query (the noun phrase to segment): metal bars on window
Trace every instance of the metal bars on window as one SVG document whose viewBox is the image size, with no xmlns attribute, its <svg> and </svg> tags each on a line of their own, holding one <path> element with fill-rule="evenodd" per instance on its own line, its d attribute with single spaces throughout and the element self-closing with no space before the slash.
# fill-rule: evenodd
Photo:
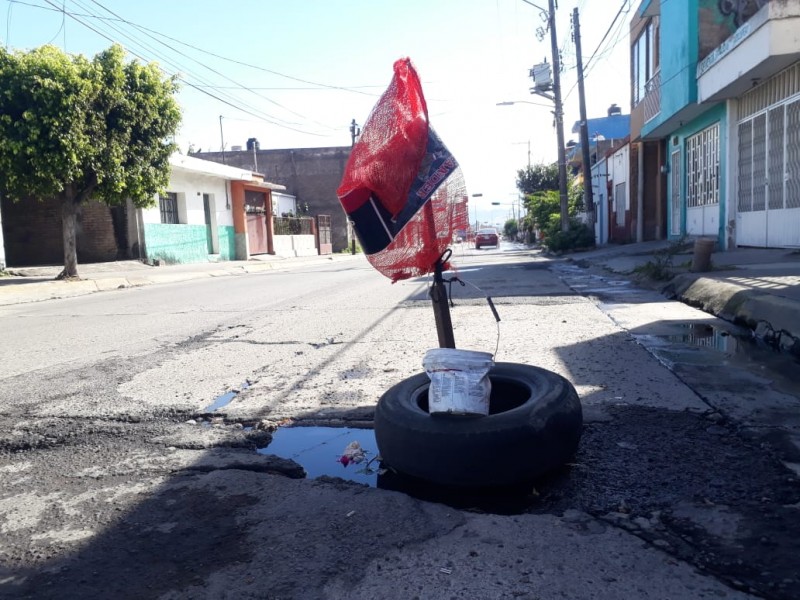
<svg viewBox="0 0 800 600">
<path fill-rule="evenodd" d="M 787 98 L 800 93 L 800 61 L 744 94 L 739 102 L 739 118 L 745 118 L 751 116 Z"/>
<path fill-rule="evenodd" d="M 172 192 L 167 192 L 166 195 L 161 195 L 159 198 L 159 202 L 161 222 L 165 224 L 179 224 L 177 201 L 177 194 Z"/>
<path fill-rule="evenodd" d="M 687 139 L 686 147 L 687 159 L 687 207 L 707 206 L 719 203 L 719 122 Z"/>
<path fill-rule="evenodd" d="M 800 98 L 786 105 L 786 144 L 785 148 L 786 170 L 784 177 L 786 182 L 785 197 L 785 208 L 800 208 Z"/>
<path fill-rule="evenodd" d="M 752 138 L 753 134 L 752 127 L 752 119 L 739 124 L 738 129 L 739 148 L 738 175 L 738 202 L 737 206 L 739 212 L 748 212 L 752 211 Z"/>
<path fill-rule="evenodd" d="M 753 174 L 752 207 L 752 211 L 760 211 L 765 209 L 766 193 L 765 185 L 766 181 L 766 113 L 762 113 L 753 119 L 753 165 L 752 170 Z"/>
<path fill-rule="evenodd" d="M 768 155 L 767 178 L 768 208 L 771 210 L 784 208 L 784 199 L 783 195 L 785 159 L 784 136 L 785 132 L 784 121 L 784 107 L 780 106 L 769 110 L 768 115 L 767 149 Z"/>
</svg>

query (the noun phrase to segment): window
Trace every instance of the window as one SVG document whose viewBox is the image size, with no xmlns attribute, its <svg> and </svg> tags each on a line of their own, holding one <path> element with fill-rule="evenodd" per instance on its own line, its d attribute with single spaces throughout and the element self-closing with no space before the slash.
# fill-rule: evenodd
<svg viewBox="0 0 800 600">
<path fill-rule="evenodd" d="M 166 195 L 161 195 L 159 198 L 159 202 L 161 223 L 170 224 L 178 224 L 179 222 L 178 215 L 177 194 L 172 192 L 167 192 Z"/>
<path fill-rule="evenodd" d="M 659 27 L 657 21 L 650 21 L 636 40 L 632 47 L 633 102 L 634 106 L 642 101 L 649 90 L 647 84 L 654 76 L 659 67 Z"/>
<path fill-rule="evenodd" d="M 687 207 L 707 206 L 719 203 L 719 124 L 717 123 L 693 136 L 687 139 L 686 146 L 687 162 Z"/>
</svg>

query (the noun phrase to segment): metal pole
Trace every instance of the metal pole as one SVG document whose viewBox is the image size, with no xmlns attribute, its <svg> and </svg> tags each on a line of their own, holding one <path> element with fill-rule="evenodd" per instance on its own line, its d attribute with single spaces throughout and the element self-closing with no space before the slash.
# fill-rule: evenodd
<svg viewBox="0 0 800 600">
<path fill-rule="evenodd" d="M 560 60 L 556 28 L 555 0 L 549 0 L 549 25 L 551 37 L 551 45 L 553 68 L 553 94 L 555 106 L 555 116 L 558 150 L 558 163 L 561 229 L 563 233 L 569 230 L 568 200 L 565 146 L 563 127 L 563 111 L 560 81 Z"/>
<path fill-rule="evenodd" d="M 585 209 L 587 213 L 590 227 L 595 224 L 595 214 L 592 190 L 590 150 L 589 146 L 588 123 L 586 111 L 583 66 L 581 51 L 581 39 L 578 8 L 576 7 L 573 12 L 573 22 L 576 51 L 580 117 L 580 135 L 582 150 L 584 199 Z"/>
<path fill-rule="evenodd" d="M 222 122 L 223 117 L 221 114 L 219 117 L 220 128 L 221 146 L 222 161 L 224 165 L 225 163 L 226 165 L 225 154 L 225 149 L 223 133 L 223 129 Z"/>
<path fill-rule="evenodd" d="M 440 348 L 456 348 L 455 344 L 452 324 L 446 290 L 445 289 L 443 275 L 443 260 L 439 259 L 435 264 L 433 285 L 431 289 L 431 297 L 435 320 L 439 344 Z"/>
</svg>

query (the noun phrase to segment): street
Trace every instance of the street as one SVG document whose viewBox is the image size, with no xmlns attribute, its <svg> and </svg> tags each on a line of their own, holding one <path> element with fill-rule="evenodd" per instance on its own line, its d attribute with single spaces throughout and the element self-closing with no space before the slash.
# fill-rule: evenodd
<svg viewBox="0 0 800 600">
<path fill-rule="evenodd" d="M 0 482 L 0 596 L 12 598 L 748 598 L 800 598 L 797 558 L 800 554 L 800 485 L 784 430 L 800 427 L 800 389 L 793 360 L 749 345 L 738 328 L 681 303 L 505 241 L 497 248 L 475 250 L 458 243 L 452 259 L 465 286 L 452 282 L 454 337 L 459 348 L 496 352 L 496 361 L 534 364 L 565 376 L 576 387 L 584 408 L 584 433 L 575 462 L 535 485 L 521 504 L 502 510 L 436 495 L 434 503 L 408 494 L 356 484 L 335 476 L 306 479 L 300 464 L 269 454 L 271 431 L 278 425 L 370 427 L 376 399 L 393 384 L 420 371 L 423 354 L 438 345 L 426 278 L 391 284 L 362 260 L 116 290 L 81 297 L 0 307 Z M 502 320 L 497 325 L 484 296 L 491 295 Z"/>
</svg>

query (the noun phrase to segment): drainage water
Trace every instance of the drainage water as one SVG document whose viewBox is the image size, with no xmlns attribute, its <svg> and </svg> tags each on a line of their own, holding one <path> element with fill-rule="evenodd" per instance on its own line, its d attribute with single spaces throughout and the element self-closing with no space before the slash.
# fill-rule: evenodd
<svg viewBox="0 0 800 600">
<path fill-rule="evenodd" d="M 671 370 L 678 364 L 721 366 L 748 371 L 760 377 L 766 377 L 771 380 L 775 388 L 789 394 L 795 395 L 800 393 L 800 383 L 797 377 L 800 361 L 797 355 L 782 351 L 760 340 L 747 330 L 733 326 L 721 327 L 704 323 L 686 323 L 675 326 L 675 332 L 661 335 L 633 335 L 638 341 Z"/>
<path fill-rule="evenodd" d="M 461 509 L 467 509 L 496 514 L 518 514 L 527 512 L 538 504 L 533 482 L 509 487 L 470 489 L 437 485 L 386 469 L 377 459 L 378 451 L 373 429 L 295 426 L 278 428 L 273 434 L 273 441 L 266 447 L 258 449 L 258 453 L 275 455 L 292 460 L 303 466 L 311 479 L 323 476 L 340 478 L 374 487 L 401 492 L 422 500 L 444 504 Z M 366 453 L 366 459 L 362 463 L 344 465 L 339 460 L 346 447 L 357 440 Z M 555 477 L 563 477 L 563 472 Z"/>
</svg>

